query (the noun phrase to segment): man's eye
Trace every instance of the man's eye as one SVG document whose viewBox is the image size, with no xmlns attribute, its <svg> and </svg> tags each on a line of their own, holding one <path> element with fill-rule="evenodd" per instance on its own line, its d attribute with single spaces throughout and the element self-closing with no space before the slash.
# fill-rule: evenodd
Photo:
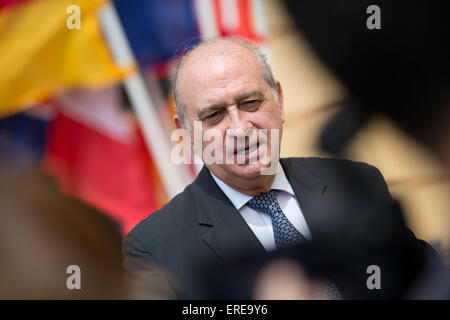
<svg viewBox="0 0 450 320">
<path fill-rule="evenodd" d="M 219 121 L 222 115 L 223 115 L 223 111 L 217 111 L 219 112 L 215 112 L 209 115 L 202 119 L 204 120 L 202 121 L 215 122 Z"/>
<path fill-rule="evenodd" d="M 208 119 L 212 119 L 218 116 L 218 112 L 216 112 L 214 113 L 209 115 L 204 118 L 204 120 Z"/>
<path fill-rule="evenodd" d="M 241 105 L 245 110 L 250 111 L 254 111 L 259 108 L 260 102 L 259 100 L 250 100 L 242 103 Z"/>
</svg>

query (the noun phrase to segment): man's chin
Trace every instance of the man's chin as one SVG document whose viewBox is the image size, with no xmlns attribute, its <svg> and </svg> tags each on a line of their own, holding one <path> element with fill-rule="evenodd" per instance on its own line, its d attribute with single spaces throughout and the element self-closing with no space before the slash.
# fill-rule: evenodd
<svg viewBox="0 0 450 320">
<path fill-rule="evenodd" d="M 258 177 L 262 175 L 272 175 L 276 173 L 271 173 L 267 171 L 271 166 L 271 163 L 269 159 L 268 163 L 261 161 L 252 162 L 244 164 L 235 163 L 231 164 L 216 164 L 208 165 L 206 162 L 205 164 L 212 173 L 216 176 L 224 181 L 228 179 L 246 180 L 250 180 Z"/>
<path fill-rule="evenodd" d="M 257 163 L 241 164 L 233 164 L 233 171 L 238 175 L 243 178 L 253 178 L 261 175 L 262 171 L 265 167 L 259 162 L 255 162 Z"/>
</svg>

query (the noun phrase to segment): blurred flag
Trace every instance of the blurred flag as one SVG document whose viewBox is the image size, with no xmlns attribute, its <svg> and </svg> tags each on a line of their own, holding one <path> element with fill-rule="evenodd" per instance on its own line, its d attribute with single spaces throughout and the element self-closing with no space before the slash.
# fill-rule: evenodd
<svg viewBox="0 0 450 320">
<path fill-rule="evenodd" d="M 117 220 L 121 223 L 124 234 L 128 233 L 138 222 L 157 209 L 167 200 L 157 171 L 153 164 L 142 137 L 132 116 L 128 117 L 120 110 L 117 87 L 96 91 L 69 92 L 56 100 L 60 110 L 56 118 L 50 125 L 46 149 L 43 161 L 43 167 L 45 171 L 55 177 L 59 182 L 62 192 L 77 197 L 98 208 Z"/>
<path fill-rule="evenodd" d="M 16 5 L 20 3 L 23 3 L 27 1 L 32 1 L 30 0 L 1 0 L 0 3 L 0 10 L 4 8 L 9 7 Z"/>
<path fill-rule="evenodd" d="M 48 124 L 47 120 L 28 115 L 29 114 L 21 113 L 9 117 L 0 119 L 0 161 L 3 166 L 8 168 L 8 172 L 13 174 L 19 172 L 35 167 L 39 165 L 42 157 L 47 135 Z"/>
<path fill-rule="evenodd" d="M 107 1 L 103 0 L 94 1 L 90 0 L 0 0 L 0 115 L 8 114 L 28 107 L 68 88 L 77 87 L 101 87 L 118 81 L 134 70 L 134 65 L 120 69 L 114 63 L 103 39 L 97 17 L 96 12 Z M 80 28 L 70 29 L 67 22 L 74 21 L 77 11 L 73 8 L 79 8 Z"/>
<path fill-rule="evenodd" d="M 151 66 L 172 58 L 174 54 L 187 39 L 191 39 L 198 36 L 194 13 L 190 0 L 142 0 L 138 1 L 120 0 L 113 0 L 134 53 L 141 66 L 146 67 Z"/>
<path fill-rule="evenodd" d="M 266 38 L 266 32 L 262 0 L 143 0 L 139 1 L 119 0 L 113 0 L 133 50 L 142 67 L 156 66 L 171 59 L 176 55 L 183 52 L 184 46 L 191 46 L 196 44 L 200 41 L 200 37 L 205 38 L 217 36 L 240 36 L 258 42 L 264 42 Z"/>
<path fill-rule="evenodd" d="M 262 42 L 266 40 L 266 30 L 262 0 L 194 0 L 195 11 L 200 33 L 202 38 L 206 38 L 218 36 L 224 37 L 231 36 L 236 36 L 243 37 L 256 42 Z"/>
</svg>

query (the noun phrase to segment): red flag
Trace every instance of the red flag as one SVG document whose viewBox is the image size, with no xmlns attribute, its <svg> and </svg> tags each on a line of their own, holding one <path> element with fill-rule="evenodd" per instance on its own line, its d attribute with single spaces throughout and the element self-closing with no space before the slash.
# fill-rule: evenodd
<svg viewBox="0 0 450 320">
<path fill-rule="evenodd" d="M 21 4 L 32 0 L 0 0 L 0 10 L 1 10 L 5 8 L 10 7 Z M 33 0 L 35 1 L 37 0 Z"/>
<path fill-rule="evenodd" d="M 263 43 L 267 40 L 267 36 L 264 24 L 263 6 L 261 0 L 195 0 L 194 2 L 200 33 L 207 38 L 213 36 L 220 36 L 224 37 L 231 36 L 238 36 L 246 38 L 259 43 Z"/>
<path fill-rule="evenodd" d="M 92 99 L 92 95 L 97 95 L 101 93 L 89 93 L 87 99 L 80 99 L 80 93 L 74 101 L 85 102 L 75 109 L 68 105 L 68 99 L 60 99 L 65 105 L 50 126 L 46 149 L 43 164 L 44 170 L 54 176 L 59 182 L 62 192 L 80 198 L 110 215 L 121 223 L 124 234 L 128 233 L 138 222 L 157 209 L 165 202 L 166 198 L 157 173 L 141 135 L 135 127 L 128 126 L 132 131 L 126 131 L 127 122 L 122 119 L 122 131 L 118 130 L 119 117 L 113 122 L 111 104 L 103 104 L 97 99 Z M 96 107 L 85 103 L 90 100 L 97 101 Z M 103 123 L 95 119 L 104 119 L 110 120 Z M 106 124 L 115 122 L 113 126 Z M 83 110 L 88 111 L 83 115 Z M 91 112 L 91 118 L 87 117 Z"/>
</svg>

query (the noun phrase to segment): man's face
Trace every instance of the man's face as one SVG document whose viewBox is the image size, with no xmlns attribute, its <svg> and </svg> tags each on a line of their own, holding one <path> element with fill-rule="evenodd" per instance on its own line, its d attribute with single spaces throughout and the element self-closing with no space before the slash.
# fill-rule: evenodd
<svg viewBox="0 0 450 320">
<path fill-rule="evenodd" d="M 279 103 L 275 100 L 274 92 L 263 76 L 262 68 L 253 54 L 247 49 L 238 45 L 229 43 L 225 46 L 200 48 L 204 52 L 193 52 L 186 62 L 180 78 L 180 95 L 186 107 L 186 115 L 193 136 L 194 132 L 194 121 L 200 121 L 202 125 L 202 136 L 213 130 L 215 138 L 222 140 L 213 142 L 216 147 L 222 146 L 222 163 L 208 163 L 204 151 L 201 156 L 205 164 L 212 173 L 226 182 L 230 182 L 258 176 L 264 167 L 268 167 L 270 163 L 261 161 L 260 157 L 263 153 L 262 143 L 267 143 L 267 149 L 270 157 L 272 128 L 278 130 L 279 137 L 276 141 L 279 145 L 284 117 L 282 93 L 279 84 L 277 92 Z M 212 142 L 202 138 L 202 151 Z M 267 129 L 267 139 L 262 138 L 261 129 Z M 277 157 L 280 149 L 276 147 Z"/>
</svg>

